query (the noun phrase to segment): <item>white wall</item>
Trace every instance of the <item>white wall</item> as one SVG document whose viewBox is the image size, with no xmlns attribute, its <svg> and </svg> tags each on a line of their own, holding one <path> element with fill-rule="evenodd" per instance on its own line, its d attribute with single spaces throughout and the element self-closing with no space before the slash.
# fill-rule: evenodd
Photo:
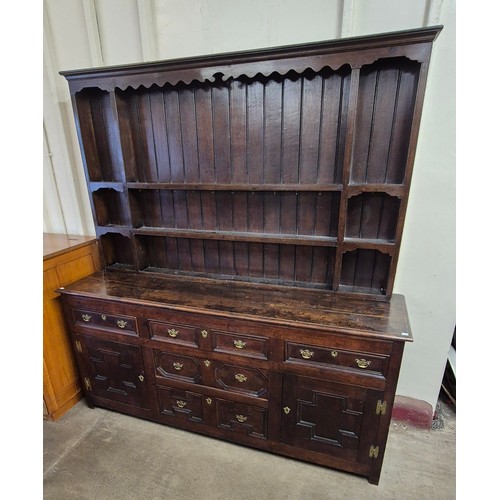
<svg viewBox="0 0 500 500">
<path fill-rule="evenodd" d="M 93 226 L 66 82 L 57 72 L 63 70 L 104 65 L 110 65 L 281 45 L 444 24 L 444 29 L 434 45 L 405 229 L 394 290 L 406 296 L 415 341 L 406 347 L 397 394 L 424 400 L 435 408 L 455 321 L 455 0 L 445 0 L 226 0 L 44 0 L 44 231 L 81 234 L 94 234 Z"/>
</svg>

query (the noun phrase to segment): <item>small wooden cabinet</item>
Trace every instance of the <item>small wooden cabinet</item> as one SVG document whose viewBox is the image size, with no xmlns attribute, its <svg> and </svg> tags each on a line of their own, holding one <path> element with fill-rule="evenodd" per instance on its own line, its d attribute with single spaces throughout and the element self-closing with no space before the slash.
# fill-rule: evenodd
<svg viewBox="0 0 500 500">
<path fill-rule="evenodd" d="M 95 272 L 101 268 L 97 240 L 93 237 L 44 233 L 43 316 L 43 414 L 45 419 L 55 420 L 61 416 L 68 410 L 82 397 L 82 393 L 72 347 L 62 311 L 59 295 L 56 290 L 72 282 Z"/>
<path fill-rule="evenodd" d="M 124 413 L 362 475 L 378 484 L 404 344 L 412 339 L 403 297 L 393 292 L 432 44 L 442 27 L 433 27 L 394 33 L 270 49 L 116 67 L 62 72 L 69 84 L 90 199 L 105 271 L 67 286 L 61 292 L 87 402 Z"/>
</svg>

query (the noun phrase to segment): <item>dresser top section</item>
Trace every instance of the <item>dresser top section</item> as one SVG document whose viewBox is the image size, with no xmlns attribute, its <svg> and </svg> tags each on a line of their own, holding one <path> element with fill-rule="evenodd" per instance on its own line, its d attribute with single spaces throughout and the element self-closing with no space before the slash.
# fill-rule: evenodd
<svg viewBox="0 0 500 500">
<path fill-rule="evenodd" d="M 316 290 L 264 285 L 235 281 L 228 281 L 189 277 L 163 276 L 142 273 L 105 271 L 99 272 L 59 290 L 62 294 L 105 300 L 117 300 L 137 305 L 165 307 L 180 311 L 269 322 L 285 326 L 304 326 L 326 330 L 372 336 L 393 340 L 412 341 L 404 295 L 393 294 L 391 301 L 364 300 Z"/>
</svg>

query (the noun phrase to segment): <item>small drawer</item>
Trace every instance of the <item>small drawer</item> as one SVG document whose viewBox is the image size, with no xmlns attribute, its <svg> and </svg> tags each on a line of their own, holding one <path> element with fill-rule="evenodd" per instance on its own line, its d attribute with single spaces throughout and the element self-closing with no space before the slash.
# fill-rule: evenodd
<svg viewBox="0 0 500 500">
<path fill-rule="evenodd" d="M 202 381 L 201 367 L 199 362 L 196 358 L 174 354 L 167 352 L 154 350 L 155 373 L 157 378 L 175 379 L 201 385 Z"/>
<path fill-rule="evenodd" d="M 217 385 L 223 389 L 229 391 L 236 392 L 255 397 L 266 397 L 268 388 L 268 377 L 266 371 L 253 368 L 243 367 L 220 363 L 215 366 L 215 380 Z"/>
<path fill-rule="evenodd" d="M 267 409 L 234 402 L 216 399 L 217 415 L 217 424 L 219 428 L 232 431 L 236 433 L 252 437 L 263 439 L 267 439 Z"/>
<path fill-rule="evenodd" d="M 363 371 L 377 372 L 385 375 L 386 373 L 389 357 L 370 353 L 356 352 L 337 349 L 335 347 L 329 348 L 313 345 L 309 345 L 286 342 L 286 361 L 299 361 L 303 363 L 328 365 L 334 367 L 348 368 Z"/>
<path fill-rule="evenodd" d="M 150 339 L 198 348 L 199 346 L 199 329 L 193 326 L 174 323 L 166 323 L 153 321 L 149 321 Z"/>
<path fill-rule="evenodd" d="M 260 359 L 268 359 L 269 355 L 269 341 L 267 338 L 232 332 L 225 332 L 214 330 L 213 333 L 214 351 L 227 353 L 250 357 Z"/>
<path fill-rule="evenodd" d="M 204 413 L 203 396 L 193 392 L 167 387 L 157 386 L 158 399 L 160 415 L 167 418 L 171 421 L 177 422 L 180 421 L 185 421 L 193 423 L 205 423 Z"/>
<path fill-rule="evenodd" d="M 135 317 L 120 315 L 109 314 L 104 311 L 92 311 L 80 309 L 73 309 L 73 319 L 76 325 L 81 326 L 97 328 L 104 328 L 110 330 L 115 330 L 125 334 L 138 336 L 138 331 L 136 319 Z"/>
</svg>

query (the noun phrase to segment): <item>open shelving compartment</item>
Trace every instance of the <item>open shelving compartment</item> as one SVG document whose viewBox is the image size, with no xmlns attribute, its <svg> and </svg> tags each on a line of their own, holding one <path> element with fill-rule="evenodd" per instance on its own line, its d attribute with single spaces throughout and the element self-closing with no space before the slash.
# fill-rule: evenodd
<svg viewBox="0 0 500 500">
<path fill-rule="evenodd" d="M 103 256 L 106 267 L 144 272 L 181 274 L 315 288 L 390 299 L 402 233 L 423 94 L 422 67 L 418 52 L 411 57 L 400 47 L 374 60 L 369 51 L 346 63 L 346 56 L 294 56 L 271 72 L 264 62 L 258 69 L 230 55 L 210 69 L 211 78 L 201 77 L 196 65 L 175 61 L 155 73 L 148 72 L 149 83 L 137 84 L 135 72 L 124 66 L 122 77 L 114 75 L 108 86 L 81 81 L 71 90 L 97 233 L 103 243 Z"/>
</svg>

